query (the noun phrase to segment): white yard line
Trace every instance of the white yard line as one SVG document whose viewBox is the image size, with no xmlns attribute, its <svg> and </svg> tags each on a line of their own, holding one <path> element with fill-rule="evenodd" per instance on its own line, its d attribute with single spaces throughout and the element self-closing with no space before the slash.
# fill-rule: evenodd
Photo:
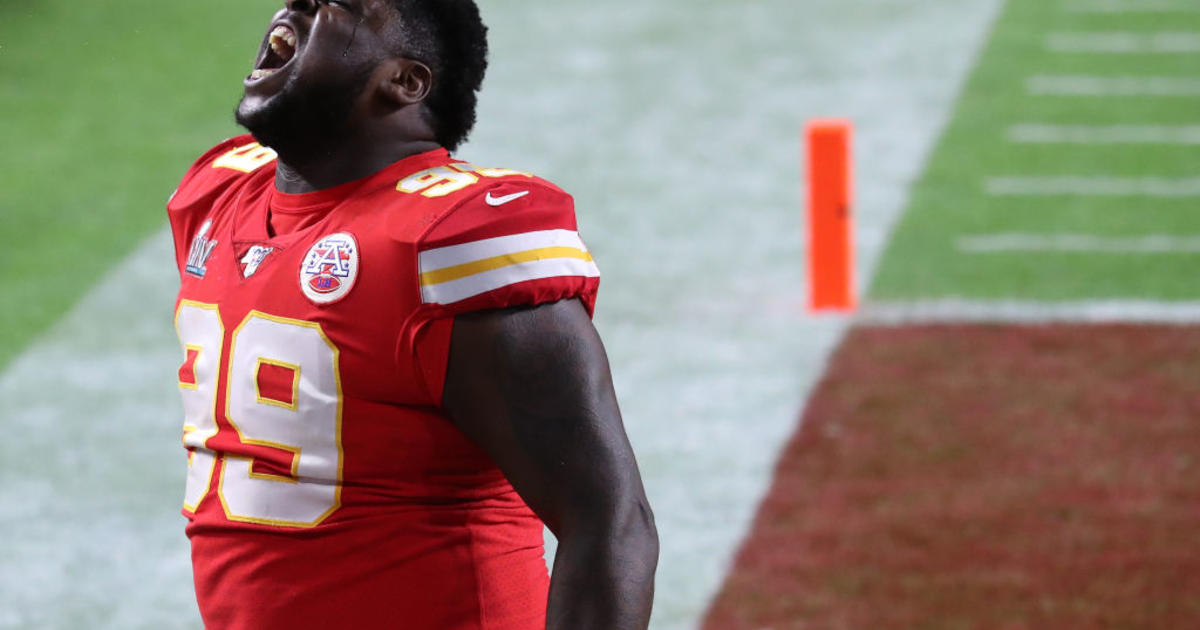
<svg viewBox="0 0 1200 630">
<path fill-rule="evenodd" d="M 1200 12 L 1200 7 L 1192 0 L 1066 0 L 1063 4 L 1063 10 L 1069 13 L 1116 14 L 1162 13 L 1195 13 Z"/>
<path fill-rule="evenodd" d="M 1015 176 L 987 178 L 984 183 L 985 193 L 991 196 L 1074 196 L 1121 197 L 1187 198 L 1200 197 L 1200 177 L 1185 178 L 1082 176 Z"/>
<path fill-rule="evenodd" d="M 1026 88 L 1029 94 L 1039 96 L 1090 96 L 1103 97 L 1107 96 L 1124 97 L 1146 96 L 1151 97 L 1189 97 L 1200 96 L 1200 78 L 1193 77 L 1137 76 L 1106 77 L 1082 75 L 1037 75 L 1029 78 L 1026 83 Z"/>
<path fill-rule="evenodd" d="M 1065 53 L 1140 54 L 1152 53 L 1159 54 L 1191 54 L 1200 52 L 1200 33 L 1184 32 L 1139 33 L 1125 32 L 1072 32 L 1049 34 L 1045 40 L 1045 47 L 1049 52 Z"/>
<path fill-rule="evenodd" d="M 881 302 L 865 304 L 856 318 L 857 324 L 897 326 L 928 324 L 951 324 L 992 323 L 996 324 L 1101 323 L 1183 324 L 1191 325 L 1200 324 L 1200 301 L 1169 302 L 1146 300 L 1099 300 L 1052 302 L 1001 300 L 975 300 L 948 298 L 937 300 Z"/>
<path fill-rule="evenodd" d="M 1142 255 L 1189 254 L 1200 253 L 1200 235 L 1189 236 L 1173 235 L 1149 235 L 1133 237 L 1118 237 L 1081 234 L 1057 234 L 1004 233 L 958 237 L 955 241 L 957 251 L 970 254 L 980 254 L 1030 252 Z"/>
<path fill-rule="evenodd" d="M 1187 125 L 1129 124 L 1101 126 L 1023 123 L 1009 126 L 1006 136 L 1009 142 L 1031 144 L 1129 144 L 1200 145 L 1200 125 Z"/>
</svg>

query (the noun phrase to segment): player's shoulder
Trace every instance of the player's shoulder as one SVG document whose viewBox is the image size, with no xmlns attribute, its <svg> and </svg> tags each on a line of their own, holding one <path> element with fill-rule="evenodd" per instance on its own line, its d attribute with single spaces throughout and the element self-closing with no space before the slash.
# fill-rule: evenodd
<svg viewBox="0 0 1200 630">
<path fill-rule="evenodd" d="M 207 204 L 234 184 L 266 169 L 272 170 L 278 157 L 275 151 L 260 144 L 249 135 L 240 135 L 228 139 L 211 148 L 198 158 L 188 170 L 168 204 L 170 210 L 183 210 L 200 203 Z"/>
<path fill-rule="evenodd" d="M 401 180 L 395 188 L 402 194 L 439 202 L 437 211 L 427 218 L 426 227 L 419 238 L 423 249 L 541 229 L 575 229 L 574 199 L 567 192 L 552 182 L 529 172 L 507 168 L 482 167 L 466 161 L 450 158 L 446 162 L 412 174 Z"/>
<path fill-rule="evenodd" d="M 467 161 L 450 157 L 443 151 L 430 154 L 411 172 L 405 175 L 396 185 L 396 190 L 405 195 L 447 202 L 447 206 L 455 206 L 477 199 L 487 199 L 488 191 L 507 185 L 525 186 L 538 189 L 542 196 L 567 194 L 555 184 L 529 172 L 508 168 L 482 167 Z"/>
<path fill-rule="evenodd" d="M 425 199 L 394 215 L 400 220 L 420 222 L 412 242 L 415 246 L 422 303 L 440 312 L 454 313 L 477 309 L 541 303 L 582 295 L 587 306 L 593 303 L 599 272 L 577 229 L 574 201 L 563 189 L 548 180 L 523 171 L 481 167 L 471 163 L 448 158 L 440 164 L 428 166 L 404 178 L 395 189 L 412 199 Z"/>
</svg>

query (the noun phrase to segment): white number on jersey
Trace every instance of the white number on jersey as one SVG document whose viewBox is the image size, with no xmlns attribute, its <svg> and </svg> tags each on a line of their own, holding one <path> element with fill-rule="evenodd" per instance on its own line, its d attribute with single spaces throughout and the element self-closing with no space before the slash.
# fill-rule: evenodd
<svg viewBox="0 0 1200 630">
<path fill-rule="evenodd" d="M 222 469 L 217 491 L 225 515 L 229 520 L 287 527 L 315 527 L 340 506 L 342 453 L 340 432 L 342 400 L 337 350 L 318 324 L 276 317 L 257 312 L 250 313 L 232 334 L 229 357 L 221 357 L 224 334 L 217 306 L 181 301 L 176 322 L 186 361 L 180 380 L 185 415 L 184 444 L 189 450 L 189 468 L 184 508 L 193 513 L 207 493 L 219 459 Z M 215 418 L 220 361 L 227 358 L 225 415 L 242 444 L 267 447 L 292 454 L 287 476 L 255 472 L 253 459 L 231 455 L 218 456 L 206 445 L 219 431 Z M 263 392 L 261 376 L 264 369 L 288 376 L 292 392 Z"/>
</svg>

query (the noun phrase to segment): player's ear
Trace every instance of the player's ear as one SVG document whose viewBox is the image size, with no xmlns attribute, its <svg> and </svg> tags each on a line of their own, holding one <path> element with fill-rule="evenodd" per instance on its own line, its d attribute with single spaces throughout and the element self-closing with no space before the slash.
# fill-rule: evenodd
<svg viewBox="0 0 1200 630">
<path fill-rule="evenodd" d="M 383 96 L 401 107 L 420 103 L 426 99 L 432 87 L 433 75 L 432 70 L 426 65 L 418 61 L 402 58 L 393 58 L 386 61 L 380 87 Z"/>
</svg>

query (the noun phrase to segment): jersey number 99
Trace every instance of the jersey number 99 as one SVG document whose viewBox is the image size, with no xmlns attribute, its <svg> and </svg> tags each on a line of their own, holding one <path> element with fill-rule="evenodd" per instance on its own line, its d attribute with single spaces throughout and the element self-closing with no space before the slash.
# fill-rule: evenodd
<svg viewBox="0 0 1200 630">
<path fill-rule="evenodd" d="M 183 442 L 188 451 L 188 470 L 184 509 L 193 513 L 210 490 L 214 472 L 221 467 L 217 493 L 228 520 L 283 527 L 306 528 L 318 525 L 340 507 L 342 461 L 341 430 L 342 398 L 338 365 L 339 352 L 318 324 L 276 317 L 255 311 L 248 314 L 230 336 L 228 356 L 223 356 L 225 332 L 217 306 L 182 300 L 177 312 L 176 327 L 186 356 L 180 379 L 185 419 Z M 223 430 L 232 431 L 245 449 L 229 448 L 219 455 L 207 445 Z M 250 453 L 270 460 L 274 472 L 265 472 Z M 216 423 L 219 408 L 229 428 L 224 430 Z"/>
</svg>

